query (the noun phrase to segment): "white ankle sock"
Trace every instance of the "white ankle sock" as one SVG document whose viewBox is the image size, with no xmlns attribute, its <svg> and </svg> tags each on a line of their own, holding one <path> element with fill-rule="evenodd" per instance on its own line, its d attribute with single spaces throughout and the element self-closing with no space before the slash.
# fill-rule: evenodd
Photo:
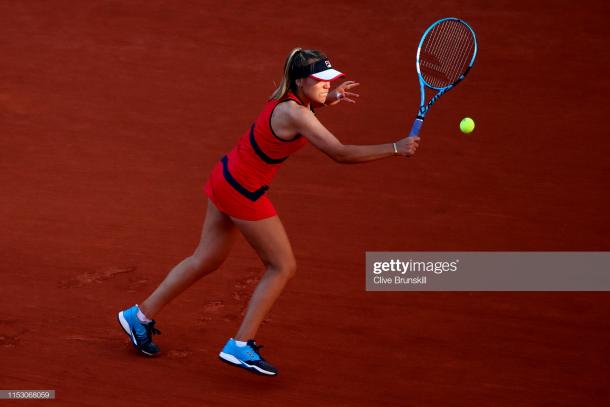
<svg viewBox="0 0 610 407">
<path fill-rule="evenodd" d="M 137 318 L 142 322 L 145 323 L 150 322 L 153 321 L 146 317 L 146 315 L 138 308 Z"/>
<path fill-rule="evenodd" d="M 243 347 L 247 345 L 247 342 L 235 340 L 236 345 L 239 347 Z"/>
</svg>

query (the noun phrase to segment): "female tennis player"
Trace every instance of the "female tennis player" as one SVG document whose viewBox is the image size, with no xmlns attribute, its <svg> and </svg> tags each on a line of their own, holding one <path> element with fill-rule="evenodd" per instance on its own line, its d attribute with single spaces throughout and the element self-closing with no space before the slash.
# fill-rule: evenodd
<svg viewBox="0 0 610 407">
<path fill-rule="evenodd" d="M 221 360 L 262 375 L 276 375 L 278 370 L 261 357 L 255 338 L 258 328 L 287 283 L 296 273 L 296 261 L 283 225 L 266 193 L 276 172 L 287 158 L 309 142 L 338 163 L 359 163 L 395 156 L 412 156 L 418 147 L 419 137 L 403 138 L 393 143 L 373 145 L 344 145 L 320 123 L 314 114 L 314 108 L 336 105 L 341 102 L 354 102 L 359 95 L 350 91 L 360 84 L 347 80 L 331 91 L 331 82 L 345 75 L 333 68 L 327 57 L 321 51 L 296 48 L 291 51 L 285 62 L 283 79 L 255 121 L 229 153 L 214 167 L 204 189 L 208 197 L 207 211 L 200 242 L 194 253 L 175 266 L 151 295 L 142 302 L 118 313 L 118 320 L 137 350 L 152 357 L 160 352 L 151 335 L 159 333 L 152 318 L 173 299 L 202 277 L 218 269 L 227 257 L 240 232 L 255 250 L 265 266 L 266 271 L 254 291 L 242 322 L 234 337 L 229 340 L 219 354 Z"/>
</svg>

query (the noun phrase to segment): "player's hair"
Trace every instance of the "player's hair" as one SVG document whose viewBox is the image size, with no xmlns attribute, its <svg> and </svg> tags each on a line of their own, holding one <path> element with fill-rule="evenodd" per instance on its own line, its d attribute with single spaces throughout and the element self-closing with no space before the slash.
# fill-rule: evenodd
<svg viewBox="0 0 610 407">
<path fill-rule="evenodd" d="M 296 68 L 300 68 L 314 62 L 327 58 L 325 54 L 320 51 L 311 49 L 294 48 L 288 55 L 285 62 L 284 69 L 284 75 L 279 85 L 271 96 L 271 100 L 279 100 L 286 96 L 288 91 L 297 92 L 296 80 L 293 73 Z"/>
</svg>

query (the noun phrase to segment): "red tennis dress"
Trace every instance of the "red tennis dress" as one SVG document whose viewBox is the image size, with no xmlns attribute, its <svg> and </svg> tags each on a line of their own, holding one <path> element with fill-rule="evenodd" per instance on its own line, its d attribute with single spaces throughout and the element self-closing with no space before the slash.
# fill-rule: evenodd
<svg viewBox="0 0 610 407">
<path fill-rule="evenodd" d="M 292 100 L 301 105 L 304 105 L 295 95 L 289 92 L 285 98 L 278 100 L 271 100 L 266 103 L 262 111 L 250 128 L 240 139 L 236 146 L 214 167 L 204 189 L 209 198 L 219 210 L 232 217 L 245 220 L 259 220 L 276 215 L 276 211 L 266 193 L 273 178 L 283 162 L 292 154 L 308 143 L 300 134 L 287 141 L 276 136 L 271 126 L 271 117 L 275 107 L 282 103 Z"/>
</svg>

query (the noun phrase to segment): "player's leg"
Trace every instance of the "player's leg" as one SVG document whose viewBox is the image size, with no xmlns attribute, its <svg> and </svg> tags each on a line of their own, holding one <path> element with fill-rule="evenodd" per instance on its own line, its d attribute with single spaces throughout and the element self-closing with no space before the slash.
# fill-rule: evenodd
<svg viewBox="0 0 610 407">
<path fill-rule="evenodd" d="M 248 221 L 232 219 L 247 240 L 256 251 L 266 267 L 266 271 L 256 288 L 251 298 L 245 315 L 241 325 L 234 339 L 229 340 L 219 355 L 223 360 L 261 374 L 272 375 L 278 374 L 276 369 L 260 357 L 257 346 L 253 340 L 261 323 L 284 288 L 286 284 L 294 275 L 296 271 L 296 263 L 290 243 L 280 219 L 276 216 L 258 221 Z"/>
<path fill-rule="evenodd" d="M 137 350 L 148 356 L 156 355 L 160 351 L 152 339 L 152 335 L 159 332 L 154 326 L 155 322 L 151 320 L 161 308 L 199 279 L 217 269 L 227 257 L 233 245 L 238 234 L 235 226 L 229 217 L 218 210 L 209 200 L 200 242 L 194 253 L 175 266 L 167 275 L 163 281 L 143 303 L 140 307 L 136 305 L 118 313 L 119 322 L 132 341 Z M 139 316 L 149 318 L 143 320 L 137 316 L 139 311 L 143 313 Z"/>
<path fill-rule="evenodd" d="M 234 339 L 244 341 L 255 338 L 258 328 L 287 283 L 296 274 L 296 263 L 292 248 L 282 223 L 277 215 L 260 221 L 253 222 L 233 219 L 237 226 L 246 239 L 255 250 L 265 266 L 266 271 L 256 288 L 250 300 L 246 314 Z"/>
<path fill-rule="evenodd" d="M 217 209 L 212 202 L 208 200 L 208 207 L 199 245 L 192 255 L 183 260 L 170 271 L 163 281 L 151 295 L 140 305 L 140 309 L 150 320 L 166 305 L 174 298 L 204 276 L 218 269 L 227 257 L 238 235 L 236 227 L 230 217 Z"/>
</svg>

